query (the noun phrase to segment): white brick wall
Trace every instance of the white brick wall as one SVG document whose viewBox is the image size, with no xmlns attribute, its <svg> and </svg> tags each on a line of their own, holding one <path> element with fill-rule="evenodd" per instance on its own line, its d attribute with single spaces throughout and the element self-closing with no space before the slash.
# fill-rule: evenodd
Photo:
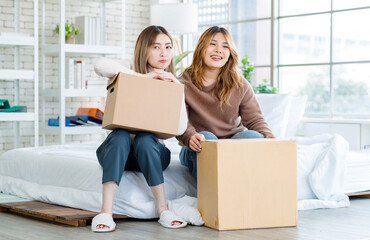
<svg viewBox="0 0 370 240">
<path fill-rule="evenodd" d="M 126 29 L 125 35 L 126 41 L 126 52 L 127 58 L 132 58 L 134 45 L 138 35 L 142 29 L 149 25 L 149 0 L 126 0 L 126 21 L 125 19 Z M 107 14 L 106 31 L 107 32 L 106 41 L 106 45 L 120 45 L 121 39 L 121 8 L 120 3 L 112 2 L 106 3 Z M 99 1 L 75 0 L 73 1 L 66 1 L 66 19 L 73 22 L 73 19 L 77 16 L 97 16 L 100 14 Z M 47 14 L 46 19 L 46 35 L 45 39 L 46 43 L 58 43 L 58 37 L 53 35 L 53 30 L 59 21 L 59 0 L 47 0 L 46 10 Z M 0 5 L 0 31 L 14 31 L 14 0 L 1 0 Z M 19 23 L 20 31 L 33 34 L 33 0 L 20 0 L 20 21 Z M 78 107 L 97 107 L 102 109 L 103 102 L 101 98 L 89 98 L 67 98 L 66 103 L 66 115 L 74 115 Z M 15 123 L 11 122 L 0 122 L 0 153 L 10 149 L 14 148 L 14 143 Z M 46 56 L 47 65 L 46 72 L 46 88 L 58 88 L 58 57 Z M 20 80 L 20 105 L 24 105 L 28 107 L 29 111 L 33 111 L 33 80 Z M 33 122 L 20 122 L 20 128 L 21 136 L 19 140 L 19 147 L 28 147 L 34 145 L 33 130 Z M 0 69 L 10 69 L 14 68 L 14 49 L 8 48 L 0 47 Z M 0 99 L 9 99 L 11 105 L 14 105 L 14 82 L 0 80 Z M 26 49 L 20 48 L 20 68 L 33 69 L 33 49 Z M 53 117 L 54 119 L 58 114 L 58 98 L 45 98 L 46 108 L 46 119 Z M 102 141 L 105 136 L 98 134 L 91 134 L 89 135 L 78 135 L 66 136 L 66 142 L 77 142 L 97 140 Z M 86 63 L 87 77 L 97 77 L 93 70 L 93 63 L 99 58 L 95 57 L 80 56 Z M 46 139 L 47 145 L 59 143 L 59 136 L 47 135 Z M 40 30 L 39 37 L 41 46 L 41 3 L 39 3 L 40 23 Z M 40 53 L 40 69 L 41 67 L 41 51 Z M 41 106 L 41 96 L 40 98 L 40 108 Z M 40 122 L 40 126 L 44 125 Z"/>
</svg>

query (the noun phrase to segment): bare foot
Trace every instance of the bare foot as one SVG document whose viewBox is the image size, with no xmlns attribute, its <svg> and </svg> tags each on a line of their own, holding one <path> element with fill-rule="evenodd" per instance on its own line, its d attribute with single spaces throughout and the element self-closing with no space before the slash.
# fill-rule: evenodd
<svg viewBox="0 0 370 240">
<path fill-rule="evenodd" d="M 177 226 L 182 224 L 183 222 L 178 221 L 175 221 L 171 222 L 172 227 L 173 226 Z"/>
<path fill-rule="evenodd" d="M 98 229 L 110 229 L 110 227 L 103 224 L 99 224 L 95 227 Z"/>
</svg>

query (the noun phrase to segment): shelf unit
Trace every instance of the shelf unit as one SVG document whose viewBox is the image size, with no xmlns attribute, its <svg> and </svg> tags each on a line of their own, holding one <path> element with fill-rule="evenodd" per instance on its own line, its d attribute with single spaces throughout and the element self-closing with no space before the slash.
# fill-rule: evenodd
<svg viewBox="0 0 370 240">
<path fill-rule="evenodd" d="M 25 80 L 33 80 L 34 112 L 0 113 L 0 122 L 14 122 L 15 128 L 14 146 L 15 148 L 19 147 L 20 129 L 20 122 L 31 121 L 34 123 L 33 129 L 34 139 L 34 145 L 36 148 L 39 144 L 39 81 L 38 77 L 39 59 L 38 50 L 39 52 L 38 37 L 38 31 L 39 27 L 38 22 L 38 0 L 33 0 L 33 12 L 34 29 L 32 37 L 16 36 L 0 36 L 0 47 L 10 48 L 14 48 L 15 51 L 14 56 L 14 69 L 0 69 L 0 80 L 13 81 L 14 83 L 14 103 L 11 105 L 19 105 L 20 99 L 20 81 Z M 34 52 L 33 53 L 34 64 L 32 70 L 26 70 L 20 69 L 20 48 L 33 48 Z M 20 7 L 19 0 L 14 0 L 14 32 L 19 32 Z"/>
<path fill-rule="evenodd" d="M 97 45 L 65 44 L 64 34 L 65 24 L 65 12 L 66 0 L 60 0 L 59 4 L 60 6 L 59 29 L 61 30 L 59 35 L 58 44 L 49 44 L 45 43 L 45 0 L 42 0 L 42 4 L 41 49 L 41 85 L 42 89 L 41 96 L 41 120 L 42 124 L 41 131 L 43 137 L 42 140 L 43 145 L 45 145 L 45 135 L 59 135 L 59 140 L 62 145 L 66 142 L 65 137 L 67 135 L 84 134 L 95 134 L 99 133 L 104 134 L 107 132 L 99 126 L 85 126 L 65 127 L 65 123 L 66 97 L 106 97 L 106 89 L 65 89 L 65 61 L 66 57 L 83 56 L 93 57 L 111 55 L 119 55 L 122 59 L 125 54 L 125 0 L 100 0 L 100 15 L 103 26 L 105 26 L 106 18 L 106 2 L 117 2 L 121 3 L 122 14 L 121 12 L 122 39 L 120 46 L 109 46 L 105 45 L 105 38 L 103 38 L 103 45 Z M 45 89 L 45 74 L 46 64 L 45 59 L 46 55 L 53 56 L 58 56 L 59 60 L 58 77 L 58 81 L 59 85 L 58 89 Z M 48 127 L 45 117 L 45 108 L 47 104 L 45 101 L 45 97 L 57 97 L 59 108 L 58 113 L 60 121 L 59 123 L 60 127 Z M 102 32 L 103 36 L 105 36 L 105 28 L 103 27 Z"/>
</svg>

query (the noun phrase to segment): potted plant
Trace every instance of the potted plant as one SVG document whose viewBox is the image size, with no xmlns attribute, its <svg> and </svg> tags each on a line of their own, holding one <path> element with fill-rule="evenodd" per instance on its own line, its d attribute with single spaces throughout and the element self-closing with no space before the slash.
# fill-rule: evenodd
<svg viewBox="0 0 370 240">
<path fill-rule="evenodd" d="M 68 19 L 65 24 L 65 42 L 68 43 L 74 43 L 75 36 L 81 31 L 71 23 L 69 25 Z M 59 25 L 58 23 L 56 27 L 53 31 L 54 34 L 59 34 Z"/>
<path fill-rule="evenodd" d="M 252 86 L 255 93 L 275 94 L 278 93 L 278 89 L 279 88 L 273 87 L 269 84 L 267 79 L 263 79 L 263 81 L 264 83 L 253 86 L 252 83 L 251 78 L 254 74 L 254 65 L 251 61 L 248 55 L 247 55 L 241 60 L 242 64 L 242 69 L 241 67 L 242 73 L 245 78 Z"/>
<path fill-rule="evenodd" d="M 185 68 L 181 63 L 181 66 L 176 66 L 180 64 L 182 60 L 188 56 L 189 54 L 193 52 L 194 51 L 186 51 L 184 52 L 179 55 L 175 55 L 174 58 L 174 64 L 176 69 L 175 70 L 176 74 L 179 75 L 182 73 Z"/>
<path fill-rule="evenodd" d="M 251 78 L 254 74 L 254 65 L 251 61 L 248 55 L 246 55 L 241 61 L 243 66 L 242 66 L 241 70 L 244 77 L 251 85 L 252 83 Z"/>
</svg>

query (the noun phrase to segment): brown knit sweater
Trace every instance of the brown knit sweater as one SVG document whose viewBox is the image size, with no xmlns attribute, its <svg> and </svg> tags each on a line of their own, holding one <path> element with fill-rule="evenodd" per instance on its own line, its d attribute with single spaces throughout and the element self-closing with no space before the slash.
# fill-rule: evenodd
<svg viewBox="0 0 370 240">
<path fill-rule="evenodd" d="M 180 79 L 185 85 L 185 98 L 188 114 L 188 125 L 187 129 L 183 135 L 177 137 L 178 140 L 184 145 L 188 146 L 189 140 L 192 135 L 201 131 L 208 131 L 213 133 L 219 138 L 229 138 L 235 134 L 245 129 L 254 130 L 262 134 L 266 137 L 271 137 L 273 135 L 261 112 L 260 107 L 256 99 L 252 88 L 248 82 L 244 79 L 242 87 L 239 89 L 235 87 L 231 92 L 229 99 L 229 104 L 223 104 L 221 109 L 219 106 L 219 102 L 213 94 L 217 82 L 211 86 L 203 87 L 201 91 L 193 84 L 188 74 L 184 73 Z"/>
</svg>

